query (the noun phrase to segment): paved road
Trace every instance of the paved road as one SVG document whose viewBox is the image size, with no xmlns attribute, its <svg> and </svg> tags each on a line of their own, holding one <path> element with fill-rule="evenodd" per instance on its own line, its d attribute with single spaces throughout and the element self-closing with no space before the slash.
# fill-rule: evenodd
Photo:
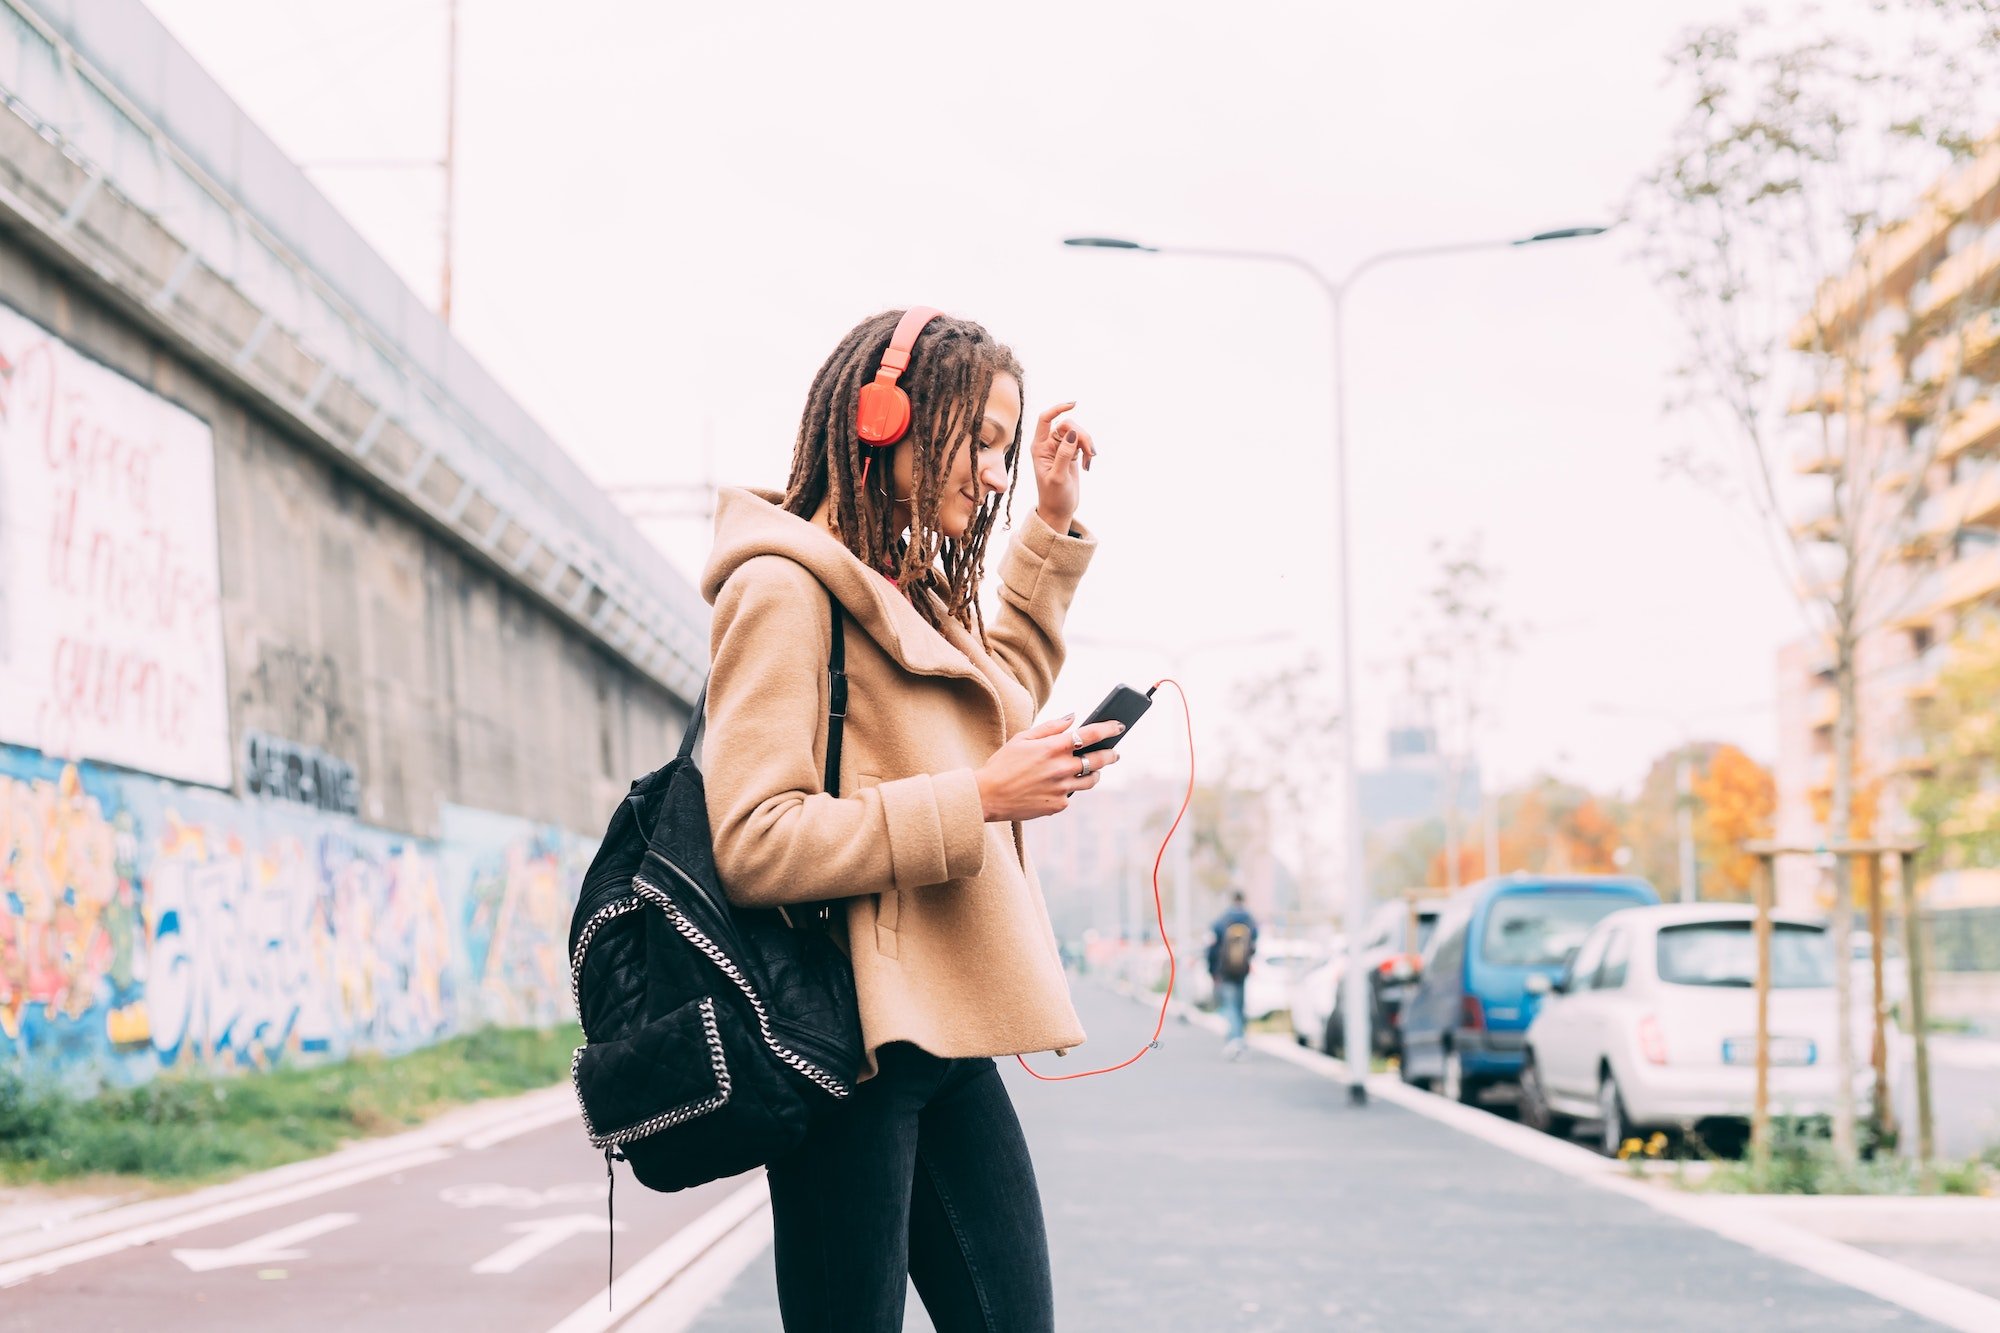
<svg viewBox="0 0 2000 1333">
<path fill-rule="evenodd" d="M 1034 1147 L 1051 1233 L 1061 1327 L 1079 1330 L 1370 1330 L 1694 1330 L 1731 1329 L 1840 1331 L 1936 1327 L 1908 1313 L 1389 1104 L 1350 1110 L 1339 1086 L 1265 1055 L 1234 1065 L 1219 1060 L 1219 1039 L 1196 1027 L 1170 1027 L 1165 1047 L 1129 1072 L 1067 1084 L 1039 1085 L 1002 1062 Z M 697 1333 L 768 1333 L 778 1327 L 768 1249 L 695 1326 Z M 1078 998 L 1094 1040 L 1079 1054 L 1120 1058 L 1145 1038 L 1146 1015 L 1128 1001 L 1080 987 Z M 913 1291 L 907 1329 L 929 1329 Z"/>
<path fill-rule="evenodd" d="M 569 1117 L 486 1148 L 450 1145 L 408 1155 L 407 1168 L 60 1268 L 0 1291 L 0 1332 L 29 1333 L 66 1331 L 168 1333 L 237 1329 L 439 1333 L 450 1329 L 546 1331 L 594 1300 L 601 1306 L 607 1276 L 603 1163 Z M 742 1182 L 667 1197 L 635 1187 L 622 1167 L 617 1198 L 617 1256 L 621 1273 Z"/>
</svg>

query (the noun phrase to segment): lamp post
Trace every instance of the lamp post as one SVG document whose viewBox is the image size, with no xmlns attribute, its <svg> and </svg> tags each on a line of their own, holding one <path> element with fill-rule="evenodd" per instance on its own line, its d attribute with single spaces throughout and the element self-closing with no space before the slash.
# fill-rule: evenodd
<svg viewBox="0 0 2000 1333">
<path fill-rule="evenodd" d="M 1369 906 L 1359 814 L 1354 697 L 1354 646 L 1351 622 L 1353 583 L 1345 422 L 1344 301 L 1356 280 L 1372 268 L 1391 263 L 1601 235 L 1606 227 L 1588 226 L 1544 231 L 1513 240 L 1481 241 L 1391 249 L 1364 258 L 1335 280 L 1302 256 L 1273 251 L 1147 245 L 1130 239 L 1082 236 L 1066 238 L 1063 244 L 1073 247 L 1279 264 L 1301 271 L 1315 283 L 1327 300 L 1332 330 L 1332 408 L 1334 440 L 1341 688 L 1341 719 L 1345 734 L 1342 755 L 1346 890 L 1343 920 L 1349 956 L 1343 972 L 1346 1050 L 1349 1054 L 1349 1100 L 1356 1105 L 1365 1105 L 1370 1046 L 1363 942 Z"/>
</svg>

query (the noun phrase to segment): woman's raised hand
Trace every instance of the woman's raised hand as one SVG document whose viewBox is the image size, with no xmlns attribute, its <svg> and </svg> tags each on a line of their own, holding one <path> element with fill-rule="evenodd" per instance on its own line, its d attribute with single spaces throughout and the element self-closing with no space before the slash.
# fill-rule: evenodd
<svg viewBox="0 0 2000 1333">
<path fill-rule="evenodd" d="M 1097 452 L 1090 434 L 1072 421 L 1057 422 L 1055 418 L 1077 406 L 1073 401 L 1052 406 L 1039 416 L 1029 455 L 1038 491 L 1037 511 L 1042 520 L 1059 534 L 1066 534 L 1080 501 L 1081 472 L 1088 469 Z"/>
<path fill-rule="evenodd" d="M 1111 720 L 1071 731 L 1074 714 L 1039 724 L 1014 736 L 975 773 L 986 823 L 1022 821 L 1058 813 L 1066 808 L 1070 794 L 1097 786 L 1102 770 L 1120 759 L 1115 749 L 1079 756 L 1074 750 L 1123 733 L 1124 725 Z"/>
</svg>

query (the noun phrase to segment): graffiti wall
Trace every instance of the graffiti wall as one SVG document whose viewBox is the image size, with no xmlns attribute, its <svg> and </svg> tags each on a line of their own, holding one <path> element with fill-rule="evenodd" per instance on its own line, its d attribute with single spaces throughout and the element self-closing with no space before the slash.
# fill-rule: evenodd
<svg viewBox="0 0 2000 1333">
<path fill-rule="evenodd" d="M 446 807 L 438 841 L 412 839 L 301 806 L 240 800 L 219 792 L 0 745 L 0 1063 L 77 1081 L 137 1081 L 172 1068 L 262 1068 L 371 1050 L 396 1053 L 478 1025 L 549 1023 L 569 1014 L 564 950 L 572 895 L 594 846 L 560 830 L 486 812 Z"/>
</svg>

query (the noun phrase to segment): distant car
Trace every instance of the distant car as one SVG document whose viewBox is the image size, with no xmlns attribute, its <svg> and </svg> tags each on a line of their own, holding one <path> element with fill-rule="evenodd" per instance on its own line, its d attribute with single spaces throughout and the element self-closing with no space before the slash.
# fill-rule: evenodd
<svg viewBox="0 0 2000 1333">
<path fill-rule="evenodd" d="M 1328 1021 L 1335 1003 L 1335 996 L 1345 959 L 1345 942 L 1337 939 L 1328 945 L 1325 959 L 1300 975 L 1294 984 L 1289 1005 L 1289 1016 L 1295 1039 L 1300 1046 L 1328 1051 Z"/>
<path fill-rule="evenodd" d="M 1739 1135 L 1752 1110 L 1756 1025 L 1754 911 L 1746 905 L 1695 903 L 1642 908 L 1609 916 L 1592 931 L 1563 975 L 1551 985 L 1529 1030 L 1520 1081 L 1523 1122 L 1565 1136 L 1579 1120 L 1597 1121 L 1600 1148 L 1612 1156 L 1626 1140 L 1657 1130 L 1701 1130 L 1705 1138 Z M 1770 1104 L 1774 1114 L 1812 1118 L 1830 1113 L 1837 1089 L 1835 963 L 1828 932 L 1817 920 L 1781 913 L 1773 917 L 1769 1016 Z M 1862 1006 L 1854 1015 L 1861 1060 L 1855 1097 L 1864 1105 L 1873 1075 L 1865 1062 L 1870 1019 Z"/>
<path fill-rule="evenodd" d="M 1378 1055 L 1395 1053 L 1402 1005 L 1416 985 L 1422 955 L 1444 910 L 1444 899 L 1383 903 L 1370 918 L 1363 946 L 1369 991 L 1370 1041 Z M 1345 1009 L 1340 993 L 1332 996 L 1324 1049 L 1335 1056 L 1344 1053 Z"/>
<path fill-rule="evenodd" d="M 1606 876 L 1531 877 L 1517 874 L 1478 882 L 1453 897 L 1436 927 L 1415 990 L 1404 1000 L 1398 1033 L 1402 1078 L 1416 1086 L 1435 1087 L 1452 1099 L 1471 1103 L 1488 1087 L 1514 1081 L 1521 1068 L 1524 1039 L 1539 999 L 1527 989 L 1531 976 L 1553 981 L 1595 925 L 1616 910 L 1659 903 L 1657 892 L 1643 879 Z"/>
<path fill-rule="evenodd" d="M 1306 941 L 1265 936 L 1259 939 L 1244 986 L 1245 1018 L 1252 1020 L 1267 1018 L 1288 1007 L 1295 981 L 1321 960 L 1322 949 Z"/>
</svg>

